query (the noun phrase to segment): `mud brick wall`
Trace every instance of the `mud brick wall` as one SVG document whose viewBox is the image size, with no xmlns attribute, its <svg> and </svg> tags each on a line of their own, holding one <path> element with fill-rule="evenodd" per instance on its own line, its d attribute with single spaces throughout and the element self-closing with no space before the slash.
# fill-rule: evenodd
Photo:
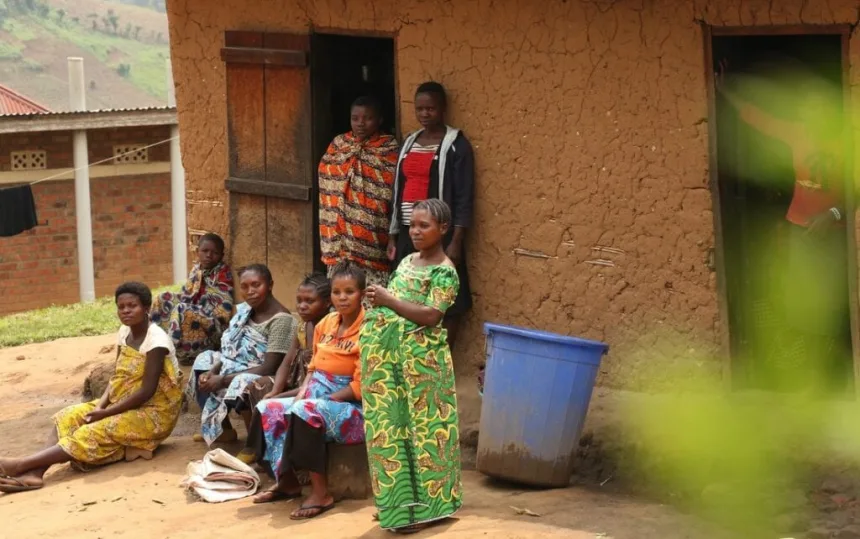
<svg viewBox="0 0 860 539">
<path fill-rule="evenodd" d="M 708 171 L 708 110 L 701 22 L 714 25 L 840 24 L 858 21 L 855 0 L 751 0 L 561 1 L 505 0 L 497 1 L 403 0 L 395 1 L 287 0 L 274 12 L 265 0 L 170 0 L 168 9 L 188 186 L 204 199 L 221 203 L 190 208 L 189 226 L 228 232 L 227 195 L 222 188 L 227 166 L 225 67 L 219 56 L 226 29 L 307 33 L 312 26 L 343 34 L 373 32 L 396 36 L 400 122 L 404 133 L 416 128 L 411 102 L 415 86 L 426 79 L 438 79 L 451 90 L 451 124 L 463 128 L 475 146 L 477 165 L 477 219 L 468 244 L 475 303 L 455 354 L 467 424 L 478 414 L 473 375 L 483 356 L 483 321 L 516 324 L 606 341 L 613 347 L 601 370 L 601 385 L 640 388 L 647 359 L 637 351 L 659 348 L 676 337 L 687 343 L 676 358 L 695 375 L 720 376 L 721 363 L 716 354 L 722 335 L 715 275 L 708 263 L 715 239 Z M 857 39 L 851 39 L 851 60 L 860 59 Z M 523 249 L 546 258 L 522 256 Z"/>
<path fill-rule="evenodd" d="M 170 173 L 152 174 L 91 178 L 91 195 L 96 293 L 97 297 L 113 294 L 116 286 L 125 280 L 139 280 L 153 287 L 172 283 Z M 79 291 L 74 183 L 71 179 L 39 183 L 33 187 L 39 224 L 36 228 L 11 238 L 0 238 L 0 315 L 40 308 L 55 304 L 66 304 L 79 302 Z M 72 167 L 71 133 L 55 132 L 0 136 L 0 170 L 9 171 L 9 156 L 12 151 L 41 149 L 47 151 L 48 169 L 63 169 Z M 97 130 L 89 132 L 90 163 L 113 156 L 113 144 L 148 144 L 169 138 L 169 129 L 159 127 Z M 169 148 L 165 145 L 149 149 L 149 161 L 169 161 Z"/>
</svg>

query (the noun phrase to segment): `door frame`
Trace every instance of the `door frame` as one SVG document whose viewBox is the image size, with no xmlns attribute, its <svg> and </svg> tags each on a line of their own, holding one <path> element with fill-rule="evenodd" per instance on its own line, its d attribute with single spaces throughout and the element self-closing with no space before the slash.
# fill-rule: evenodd
<svg viewBox="0 0 860 539">
<path fill-rule="evenodd" d="M 843 113 L 853 126 L 850 78 L 850 42 L 853 26 L 849 24 L 745 26 L 715 26 L 701 22 L 708 110 L 709 170 L 709 186 L 711 195 L 714 232 L 714 258 L 713 267 L 717 275 L 717 291 L 721 332 L 720 338 L 723 382 L 725 388 L 731 390 L 733 385 L 732 369 L 734 360 L 730 332 L 722 215 L 717 156 L 717 127 L 715 83 L 714 79 L 712 41 L 714 37 L 809 35 L 837 35 L 841 37 L 841 57 L 843 100 Z M 852 181 L 854 168 L 853 161 L 854 146 L 853 129 L 846 129 L 845 188 L 845 206 L 847 234 L 848 286 L 855 396 L 860 396 L 860 342 L 860 299 L 858 295 L 858 272 L 854 182 Z"/>
</svg>

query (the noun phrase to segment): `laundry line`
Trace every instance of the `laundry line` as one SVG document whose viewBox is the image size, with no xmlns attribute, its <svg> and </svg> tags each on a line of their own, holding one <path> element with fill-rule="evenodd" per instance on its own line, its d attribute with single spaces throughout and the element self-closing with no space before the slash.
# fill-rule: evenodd
<svg viewBox="0 0 860 539">
<path fill-rule="evenodd" d="M 93 163 L 89 163 L 86 167 L 82 167 L 67 169 L 49 176 L 29 183 L 28 185 L 32 186 L 42 182 L 48 181 L 65 176 L 71 172 L 76 172 L 87 169 L 137 153 L 141 151 L 177 140 L 179 136 L 174 136 L 142 147 L 138 147 L 134 149 Z M 0 191 L 13 188 L 20 187 L 20 185 L 10 187 L 0 188 Z"/>
</svg>

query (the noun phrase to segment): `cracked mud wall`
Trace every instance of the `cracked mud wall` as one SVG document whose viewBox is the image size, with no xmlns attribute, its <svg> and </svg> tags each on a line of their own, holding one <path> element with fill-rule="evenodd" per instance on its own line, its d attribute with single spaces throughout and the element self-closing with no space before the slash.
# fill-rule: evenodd
<svg viewBox="0 0 860 539">
<path fill-rule="evenodd" d="M 649 353 L 680 336 L 686 345 L 678 360 L 695 373 L 718 376 L 723 365 L 717 357 L 721 334 L 716 278 L 708 263 L 714 240 L 711 194 L 708 185 L 707 105 L 702 34 L 696 19 L 715 25 L 743 25 L 852 23 L 857 20 L 857 2 L 846 0 L 734 1 L 508 0 L 351 0 L 282 0 L 275 10 L 269 0 L 169 0 L 168 11 L 189 195 L 189 227 L 227 233 L 227 195 L 222 186 L 227 170 L 225 76 L 219 53 L 225 29 L 307 33 L 311 26 L 344 33 L 370 31 L 395 34 L 402 129 L 405 133 L 416 126 L 410 107 L 414 86 L 428 78 L 442 81 L 451 92 L 451 124 L 463 128 L 475 146 L 477 161 L 477 220 L 468 242 L 475 303 L 455 355 L 464 392 L 472 392 L 474 367 L 483 360 L 482 321 L 516 324 L 606 341 L 614 348 L 601 369 L 602 385 L 639 388 Z M 471 405 L 463 420 L 472 421 L 478 411 Z M 857 42 L 851 41 L 851 58 L 860 58 Z"/>
</svg>

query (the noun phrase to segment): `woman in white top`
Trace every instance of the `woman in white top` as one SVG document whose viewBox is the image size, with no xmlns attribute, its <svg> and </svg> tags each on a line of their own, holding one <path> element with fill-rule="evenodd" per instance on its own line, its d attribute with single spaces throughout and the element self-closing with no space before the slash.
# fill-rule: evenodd
<svg viewBox="0 0 860 539">
<path fill-rule="evenodd" d="M 108 464 L 122 459 L 131 460 L 139 456 L 150 457 L 153 450 L 171 434 L 179 417 L 182 395 L 174 347 L 171 340 L 163 330 L 149 321 L 152 293 L 143 283 L 129 282 L 118 287 L 115 294 L 118 316 L 123 325 L 119 332 L 116 370 L 100 400 L 66 407 L 54 416 L 56 428 L 52 431 L 49 446 L 38 453 L 19 459 L 0 458 L 0 492 L 8 493 L 39 489 L 43 486 L 43 476 L 50 466 L 70 461 L 79 468 Z"/>
</svg>

